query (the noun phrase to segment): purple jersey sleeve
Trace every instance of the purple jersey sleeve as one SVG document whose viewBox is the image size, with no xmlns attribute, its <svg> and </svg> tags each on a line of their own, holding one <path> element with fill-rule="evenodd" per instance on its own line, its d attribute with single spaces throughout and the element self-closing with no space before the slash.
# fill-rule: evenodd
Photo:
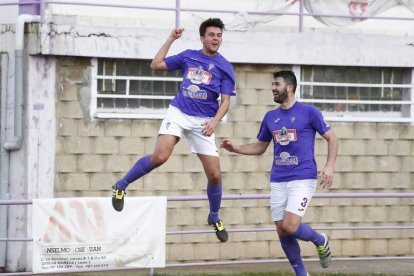
<svg viewBox="0 0 414 276">
<path fill-rule="evenodd" d="M 168 70 L 168 71 L 172 71 L 176 70 L 181 69 L 182 64 L 183 60 L 183 56 L 184 52 L 183 52 L 176 55 L 170 56 L 166 58 L 165 58 L 164 62 L 166 63 Z"/>
<path fill-rule="evenodd" d="M 234 81 L 225 74 L 222 81 L 221 86 L 221 93 L 233 96 L 237 95 L 236 94 L 236 89 Z"/>
<path fill-rule="evenodd" d="M 313 107 L 312 106 L 311 113 L 311 123 L 313 128 L 321 135 L 322 135 L 332 128 L 330 126 L 325 120 L 321 112 L 317 108 Z"/>
<path fill-rule="evenodd" d="M 270 142 L 272 139 L 273 137 L 271 129 L 270 131 L 267 125 L 267 121 L 269 117 L 269 113 L 271 112 L 268 112 L 262 121 L 259 132 L 257 136 L 257 138 L 259 141 L 266 142 Z"/>
</svg>

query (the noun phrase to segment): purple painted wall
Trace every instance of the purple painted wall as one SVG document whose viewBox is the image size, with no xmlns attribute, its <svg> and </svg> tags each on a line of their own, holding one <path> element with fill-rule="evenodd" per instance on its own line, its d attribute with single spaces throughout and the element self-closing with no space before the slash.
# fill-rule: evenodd
<svg viewBox="0 0 414 276">
<path fill-rule="evenodd" d="M 36 15 L 40 15 L 40 0 L 19 0 L 19 14 L 25 14 Z"/>
</svg>

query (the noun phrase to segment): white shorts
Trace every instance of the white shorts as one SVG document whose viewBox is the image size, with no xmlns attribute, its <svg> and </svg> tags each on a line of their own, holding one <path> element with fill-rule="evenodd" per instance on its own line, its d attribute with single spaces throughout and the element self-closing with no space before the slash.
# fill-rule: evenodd
<svg viewBox="0 0 414 276">
<path fill-rule="evenodd" d="M 298 180 L 286 182 L 270 182 L 271 190 L 271 196 L 270 200 L 271 214 L 273 221 L 278 221 L 282 220 L 286 210 L 297 215 L 303 217 L 309 204 L 311 199 L 315 193 L 316 189 L 317 179 L 307 179 L 305 180 Z"/>
<path fill-rule="evenodd" d="M 202 135 L 202 131 L 204 127 L 201 124 L 212 119 L 211 117 L 203 117 L 191 116 L 184 113 L 174 106 L 170 105 L 163 120 L 158 134 L 166 134 L 175 136 L 180 137 L 184 134 L 188 141 L 192 152 L 195 153 L 213 156 L 219 156 L 217 148 L 215 141 L 215 136 L 214 134 L 209 137 Z"/>
</svg>

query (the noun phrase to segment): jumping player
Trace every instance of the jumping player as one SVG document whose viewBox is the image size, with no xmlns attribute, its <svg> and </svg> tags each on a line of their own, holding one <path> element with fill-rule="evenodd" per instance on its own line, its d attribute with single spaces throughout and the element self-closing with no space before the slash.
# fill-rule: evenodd
<svg viewBox="0 0 414 276">
<path fill-rule="evenodd" d="M 320 111 L 314 107 L 296 101 L 295 94 L 297 83 L 296 77 L 292 71 L 273 72 L 272 90 L 274 99 L 280 106 L 266 114 L 263 120 L 255 143 L 242 145 L 235 145 L 228 139 L 223 139 L 220 147 L 232 152 L 248 155 L 260 155 L 264 153 L 273 139 L 274 146 L 274 158 L 270 176 L 271 196 L 271 216 L 275 223 L 281 245 L 293 269 L 298 276 L 304 276 L 308 275 L 300 254 L 300 248 L 297 239 L 314 242 L 320 259 L 321 266 L 325 268 L 329 266 L 331 261 L 331 254 L 328 235 L 324 233 L 318 233 L 308 225 L 301 222 L 312 197 L 316 189 L 318 173 L 314 155 L 314 146 L 316 131 L 328 142 L 328 153 L 325 167 L 319 174 L 322 188 L 330 188 L 332 184 L 334 165 L 337 156 L 338 142 L 333 130 L 324 120 Z"/>
<path fill-rule="evenodd" d="M 215 229 L 217 237 L 222 243 L 228 240 L 227 232 L 218 214 L 221 203 L 222 193 L 222 187 L 220 165 L 214 131 L 217 125 L 227 112 L 230 104 L 230 97 L 235 95 L 235 79 L 232 66 L 218 51 L 222 42 L 222 36 L 224 28 L 223 22 L 218 18 L 210 18 L 200 24 L 199 31 L 202 46 L 202 50 L 188 50 L 166 58 L 167 53 L 175 40 L 181 37 L 184 29 L 180 28 L 174 28 L 166 41 L 156 54 L 150 65 L 151 69 L 157 71 L 166 71 L 181 70 L 183 77 L 179 92 L 171 102 L 160 128 L 154 151 L 153 153 L 139 159 L 126 175 L 116 182 L 113 188 L 112 203 L 115 210 L 123 211 L 125 191 L 129 184 L 160 166 L 168 160 L 175 146 L 179 141 L 182 135 L 186 136 L 192 152 L 196 153 L 202 164 L 208 181 L 207 188 L 210 210 L 207 220 L 209 224 Z"/>
</svg>

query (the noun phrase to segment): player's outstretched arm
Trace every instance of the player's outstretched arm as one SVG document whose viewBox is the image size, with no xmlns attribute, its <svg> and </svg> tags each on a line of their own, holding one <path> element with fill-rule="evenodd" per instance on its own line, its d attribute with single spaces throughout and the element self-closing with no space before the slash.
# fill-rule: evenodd
<svg viewBox="0 0 414 276">
<path fill-rule="evenodd" d="M 169 69 L 164 61 L 167 54 L 171 46 L 176 39 L 180 38 L 184 30 L 183 28 L 174 28 L 170 34 L 166 41 L 159 50 L 153 59 L 150 65 L 150 68 L 155 71 L 165 71 Z"/>
<path fill-rule="evenodd" d="M 259 155 L 263 154 L 266 150 L 270 142 L 257 141 L 256 143 L 241 145 L 234 145 L 231 140 L 230 140 L 226 138 L 224 139 L 223 139 L 220 145 L 220 148 L 223 148 L 231 152 L 247 155 Z"/>
</svg>

